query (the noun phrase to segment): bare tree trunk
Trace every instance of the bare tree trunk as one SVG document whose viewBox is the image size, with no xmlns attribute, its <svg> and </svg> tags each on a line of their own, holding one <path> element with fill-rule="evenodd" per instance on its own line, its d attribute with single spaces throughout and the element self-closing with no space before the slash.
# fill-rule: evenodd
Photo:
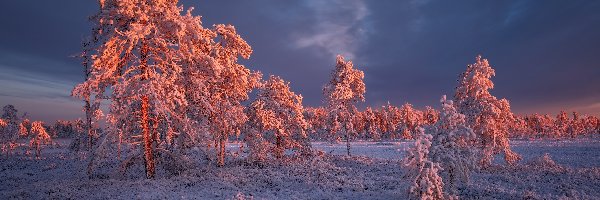
<svg viewBox="0 0 600 200">
<path fill-rule="evenodd" d="M 279 133 L 278 133 L 276 137 L 276 144 L 275 155 L 277 159 L 279 159 L 283 157 L 283 156 L 282 139 Z"/>
<path fill-rule="evenodd" d="M 217 146 L 218 156 L 218 161 L 217 165 L 220 167 L 222 167 L 224 166 L 225 148 L 225 141 L 226 143 L 225 137 L 221 137 L 223 136 L 219 137 L 218 148 Z"/>
<path fill-rule="evenodd" d="M 350 135 L 348 130 L 346 130 L 346 137 L 347 151 L 347 155 L 350 156 L 351 156 L 350 151 L 351 146 L 350 145 Z"/>
<path fill-rule="evenodd" d="M 122 131 L 119 131 L 118 138 L 119 142 L 118 140 L 118 160 L 121 160 L 121 153 L 122 137 Z"/>
<path fill-rule="evenodd" d="M 142 112 L 141 121 L 141 125 L 143 130 L 144 150 L 145 165 L 147 178 L 153 178 L 155 174 L 155 165 L 153 156 L 152 141 L 152 137 L 150 131 L 148 115 L 149 103 L 148 96 L 142 97 L 141 114 Z"/>
<path fill-rule="evenodd" d="M 86 126 L 88 134 L 88 150 L 90 151 L 92 150 L 93 142 L 92 122 L 91 113 L 91 108 L 90 104 L 89 95 L 85 100 L 86 119 Z M 87 80 L 87 75 L 86 78 Z"/>
<path fill-rule="evenodd" d="M 85 101 L 85 107 L 86 127 L 88 135 L 88 151 L 92 151 L 93 142 L 92 121 L 92 114 L 91 109 L 90 98 L 89 94 L 86 94 Z M 83 58 L 82 64 L 84 67 L 85 82 L 89 79 L 90 71 L 90 64 L 91 58 L 88 54 L 88 51 L 90 51 L 90 41 L 87 41 L 83 43 L 83 52 L 81 56 L 81 58 Z"/>
<path fill-rule="evenodd" d="M 37 158 L 39 159 L 41 155 L 40 144 L 39 140 L 35 139 L 36 156 L 36 158 Z"/>
</svg>

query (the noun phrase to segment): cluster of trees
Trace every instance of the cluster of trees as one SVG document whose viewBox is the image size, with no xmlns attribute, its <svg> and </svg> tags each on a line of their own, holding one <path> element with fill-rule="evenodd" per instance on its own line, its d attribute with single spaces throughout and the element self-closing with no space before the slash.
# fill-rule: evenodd
<svg viewBox="0 0 600 200">
<path fill-rule="evenodd" d="M 15 149 L 20 146 L 20 142 L 17 140 L 23 139 L 29 140 L 29 148 L 26 153 L 29 154 L 31 150 L 35 150 L 35 154 L 36 158 L 40 158 L 41 154 L 41 150 L 44 145 L 53 145 L 50 134 L 46 130 L 49 128 L 41 121 L 30 122 L 25 112 L 22 116 L 18 116 L 18 110 L 12 105 L 7 105 L 2 108 L 3 113 L 0 119 L 0 139 L 2 152 L 6 154 L 7 156 L 13 154 Z"/>
<path fill-rule="evenodd" d="M 107 119 L 107 128 L 101 136 L 89 131 L 90 144 L 95 144 L 90 166 L 110 156 L 105 152 L 118 149 L 117 159 L 126 161 L 142 160 L 145 167 L 146 177 L 151 178 L 156 175 L 156 163 L 167 163 L 160 159 L 180 160 L 175 158 L 193 147 L 201 149 L 209 160 L 216 160 L 218 167 L 225 164 L 225 146 L 229 137 L 243 133 L 253 154 L 260 160 L 268 157 L 258 152 L 270 152 L 276 159 L 282 156 L 286 149 L 294 148 L 306 150 L 305 124 L 302 113 L 301 97 L 290 92 L 286 82 L 275 76 L 264 82 L 260 73 L 252 71 L 237 62 L 239 58 L 248 59 L 253 49 L 236 33 L 234 26 L 221 24 L 204 28 L 200 17 L 191 15 L 191 8 L 184 13 L 177 1 L 167 0 L 146 1 L 142 0 L 100 0 L 100 11 L 92 19 L 95 25 L 92 37 L 84 43 L 83 63 L 86 77 L 85 82 L 76 86 L 72 94 L 85 101 L 87 129 L 93 129 L 96 120 Z M 249 99 L 249 94 L 254 88 L 259 90 L 259 96 L 248 108 L 241 103 Z M 110 102 L 108 114 L 101 113 L 99 105 L 105 101 Z M 121 159 L 122 145 L 127 154 Z"/>
<path fill-rule="evenodd" d="M 527 115 L 516 118 L 514 123 L 511 127 L 511 137 L 520 138 L 551 138 L 572 137 L 576 137 L 580 135 L 593 134 L 600 134 L 600 119 L 595 116 L 581 116 L 576 112 L 572 112 L 571 118 L 565 111 L 559 111 L 561 112 L 554 117 L 547 114 L 543 115 L 537 114 Z"/>
<path fill-rule="evenodd" d="M 441 98 L 442 108 L 439 119 L 434 125 L 425 126 L 425 131 L 420 128 L 414 147 L 408 150 L 408 155 L 404 159 L 403 163 L 409 170 L 406 176 L 414 182 L 408 191 L 409 199 L 455 199 L 458 186 L 468 182 L 470 172 L 475 169 L 489 168 L 496 154 L 504 154 L 504 159 L 508 165 L 515 165 L 522 157 L 512 151 L 509 144 L 509 125 L 514 119 L 508 100 L 504 99 L 498 99 L 489 93 L 494 86 L 491 77 L 495 76 L 495 72 L 487 60 L 477 55 L 475 63 L 468 65 L 466 71 L 460 75 L 453 100 L 447 100 L 445 95 Z"/>
<path fill-rule="evenodd" d="M 330 81 L 323 90 L 327 106 L 314 113 L 310 113 L 302 107 L 302 97 L 292 92 L 286 82 L 275 75 L 264 81 L 260 72 L 253 72 L 237 62 L 239 58 L 248 59 L 252 52 L 251 47 L 239 36 L 232 25 L 215 25 L 211 28 L 203 27 L 200 17 L 191 15 L 191 9 L 184 14 L 177 1 L 107 0 L 100 2 L 100 11 L 92 19 L 95 25 L 92 37 L 84 43 L 83 62 L 86 80 L 74 88 L 73 94 L 85 101 L 86 118 L 84 127 L 88 129 L 90 145 L 95 143 L 96 147 L 91 156 L 91 166 L 105 158 L 112 158 L 105 152 L 117 149 L 117 159 L 126 161 L 143 160 L 147 178 L 155 177 L 157 159 L 171 159 L 193 147 L 198 147 L 220 166 L 225 164 L 225 145 L 228 138 L 242 136 L 248 144 L 251 157 L 257 160 L 282 157 L 288 149 L 305 155 L 311 153 L 307 133 L 312 119 L 306 115 L 323 118 L 323 130 L 328 133 L 328 138 L 345 138 L 350 152 L 350 140 L 359 134 L 366 135 L 365 127 L 395 136 L 400 122 L 405 122 L 401 128 L 406 136 L 418 126 L 420 116 L 407 104 L 402 111 L 389 105 L 378 120 L 375 116 L 378 111 L 364 116 L 372 121 L 363 125 L 356 116 L 363 116 L 357 109 L 355 104 L 364 100 L 365 87 L 363 72 L 354 68 L 352 63 L 339 56 Z M 107 127 L 103 135 L 93 134 L 95 120 L 107 119 Z M 249 93 L 256 89 L 258 96 L 247 106 L 241 103 L 249 99 Z M 100 112 L 100 103 L 110 101 L 108 114 Z M 121 147 L 127 148 L 127 155 L 121 159 Z"/>
<path fill-rule="evenodd" d="M 355 112 L 352 119 L 356 132 L 353 138 L 358 139 L 378 141 L 381 140 L 407 139 L 413 139 L 419 127 L 436 123 L 439 117 L 439 111 L 428 106 L 423 110 L 415 109 L 412 104 L 407 103 L 399 107 L 389 104 L 377 108 L 367 107 L 362 111 L 359 110 Z M 325 119 L 327 118 L 327 110 L 322 107 L 307 107 L 304 112 L 305 117 L 311 126 L 309 129 L 311 139 L 338 141 L 341 139 L 339 135 L 333 134 L 328 131 Z"/>
</svg>

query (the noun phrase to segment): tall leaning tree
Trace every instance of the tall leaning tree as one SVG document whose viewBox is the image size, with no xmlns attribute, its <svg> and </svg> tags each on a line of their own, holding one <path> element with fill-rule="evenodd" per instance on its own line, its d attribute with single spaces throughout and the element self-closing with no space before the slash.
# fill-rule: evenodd
<svg viewBox="0 0 600 200">
<path fill-rule="evenodd" d="M 476 62 L 467 66 L 466 71 L 460 76 L 459 81 L 454 98 L 459 112 L 466 116 L 466 124 L 476 133 L 482 152 L 480 162 L 482 167 L 490 165 L 495 155 L 503 152 L 505 160 L 508 164 L 513 164 L 522 158 L 510 149 L 508 134 L 509 126 L 514 120 L 513 112 L 512 114 L 508 100 L 504 99 L 498 99 L 489 92 L 494 86 L 491 77 L 495 76 L 495 71 L 490 65 L 487 59 L 483 59 L 480 55 L 476 57 Z"/>
<path fill-rule="evenodd" d="M 130 157 L 143 157 L 147 178 L 155 177 L 155 155 L 159 142 L 159 134 L 154 127 L 159 124 L 181 129 L 186 123 L 184 109 L 187 105 L 183 87 L 178 83 L 183 67 L 180 62 L 181 58 L 179 51 L 180 44 L 184 42 L 183 37 L 186 33 L 185 24 L 181 22 L 181 7 L 177 6 L 177 1 L 167 0 L 148 1 L 144 0 L 100 0 L 100 11 L 91 18 L 95 26 L 93 35 L 95 41 L 94 46 L 83 51 L 91 56 L 91 64 L 86 81 L 75 87 L 73 94 L 83 99 L 87 99 L 92 95 L 94 103 L 98 104 L 104 99 L 110 100 L 110 110 L 107 116 L 108 134 L 126 134 L 128 141 L 134 145 L 135 153 Z"/>
<path fill-rule="evenodd" d="M 338 55 L 335 68 L 331 74 L 330 82 L 324 87 L 323 91 L 329 114 L 328 119 L 329 129 L 332 134 L 344 134 L 347 146 L 347 155 L 350 155 L 350 137 L 357 133 L 352 123 L 354 115 L 358 112 L 355 104 L 365 100 L 364 95 L 366 91 L 366 87 L 363 81 L 364 73 L 358 69 L 354 69 L 353 63 L 350 61 L 345 61 L 341 55 Z"/>
</svg>

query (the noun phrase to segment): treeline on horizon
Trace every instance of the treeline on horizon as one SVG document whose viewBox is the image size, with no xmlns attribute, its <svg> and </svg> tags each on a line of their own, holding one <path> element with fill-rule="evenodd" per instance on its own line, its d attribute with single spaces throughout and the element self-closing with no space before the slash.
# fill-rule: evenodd
<svg viewBox="0 0 600 200">
<path fill-rule="evenodd" d="M 355 139 L 374 141 L 407 140 L 413 139 L 414 128 L 435 124 L 439 118 L 439 110 L 427 106 L 422 110 L 417 109 L 407 102 L 399 107 L 389 104 L 377 108 L 367 107 L 362 111 L 356 113 L 355 121 L 357 132 Z M 510 138 L 554 138 L 569 137 L 573 138 L 582 135 L 600 133 L 600 121 L 598 117 L 591 115 L 580 116 L 577 112 L 568 113 L 562 110 L 558 115 L 554 116 L 547 114 L 531 114 L 520 116 L 515 115 L 515 122 L 510 124 Z M 326 110 L 322 107 L 305 107 L 302 113 L 309 124 L 308 131 L 311 138 L 315 140 L 339 142 L 342 138 L 338 135 L 333 135 L 326 129 Z M 52 138 L 76 138 L 86 134 L 84 119 L 58 120 L 51 124 L 38 120 Z M 19 127 L 21 137 L 26 139 L 31 131 L 32 122 L 26 113 L 18 117 L 18 110 L 12 105 L 4 105 L 0 124 L 12 124 Z M 235 141 L 243 141 L 239 134 L 230 137 L 229 139 Z M 97 128 L 97 133 L 103 130 Z"/>
</svg>

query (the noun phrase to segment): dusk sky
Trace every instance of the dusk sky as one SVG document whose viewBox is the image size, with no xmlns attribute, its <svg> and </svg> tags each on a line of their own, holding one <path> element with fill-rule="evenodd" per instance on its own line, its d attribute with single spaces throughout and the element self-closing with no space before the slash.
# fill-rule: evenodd
<svg viewBox="0 0 600 200">
<path fill-rule="evenodd" d="M 341 54 L 354 62 L 355 67 L 364 71 L 367 90 L 365 106 L 379 106 L 389 102 L 398 106 L 408 102 L 419 108 L 429 105 L 439 108 L 440 95 L 453 95 L 457 77 L 479 54 L 488 59 L 495 70 L 493 96 L 510 100 L 514 113 L 556 113 L 560 110 L 574 111 L 600 116 L 600 1 L 557 0 L 539 1 L 453 1 L 431 0 L 418 1 L 378 0 L 369 1 L 353 0 L 320 0 L 298 1 L 264 0 L 186 0 L 180 2 L 186 9 L 191 6 L 195 7 L 194 14 L 203 16 L 204 27 L 222 23 L 234 25 L 239 33 L 255 50 L 250 59 L 242 62 L 250 69 L 280 76 L 290 82 L 293 90 L 303 95 L 306 106 L 320 106 L 322 101 L 322 88 L 327 82 L 335 63 L 335 54 Z M 83 69 L 75 57 L 81 50 L 81 41 L 91 33 L 91 24 L 87 19 L 98 10 L 98 4 L 91 0 L 58 0 L 54 1 L 20 0 L 16 1 L 0 1 L 0 106 L 12 104 L 35 120 L 75 119 L 83 115 L 81 101 L 70 97 L 70 91 L 76 84 L 83 81 Z"/>
</svg>

